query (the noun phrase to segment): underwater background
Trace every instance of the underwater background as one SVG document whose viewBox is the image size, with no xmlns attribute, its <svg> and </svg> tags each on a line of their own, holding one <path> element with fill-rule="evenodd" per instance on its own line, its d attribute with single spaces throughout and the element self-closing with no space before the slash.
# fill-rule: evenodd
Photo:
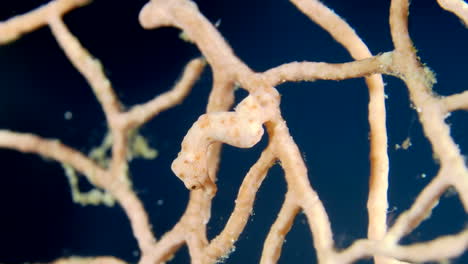
<svg viewBox="0 0 468 264">
<path fill-rule="evenodd" d="M 136 263 L 139 253 L 126 216 L 119 207 L 89 206 L 83 207 L 72 202 L 67 180 L 60 165 L 35 155 L 0 149 L 0 263 L 43 262 L 67 256 L 98 256 L 111 255 Z M 367 113 L 368 95 L 364 80 L 360 78 L 343 81 L 326 81 L 286 83 L 276 87 L 282 95 L 281 109 L 289 128 L 307 163 L 311 184 L 317 191 L 328 213 L 338 248 L 345 248 L 355 240 L 366 236 L 367 224 L 366 208 L 369 171 L 369 149 Z M 55 138 L 85 153 L 100 144 L 107 130 L 103 113 L 89 86 L 66 58 L 46 26 L 10 44 L 0 47 L 0 128 L 23 132 L 32 132 L 47 138 Z M 142 0 L 126 1 L 96 0 L 91 4 L 65 14 L 65 22 L 86 48 L 103 63 L 104 69 L 119 97 L 126 107 L 147 101 L 172 87 L 188 61 L 201 55 L 195 46 L 179 39 L 179 29 L 165 28 L 150 31 L 142 29 L 138 22 L 138 12 L 146 2 Z M 286 0 L 245 0 L 227 1 L 203 0 L 196 1 L 201 11 L 219 30 L 239 57 L 255 71 L 261 72 L 284 63 L 295 61 L 347 62 L 352 60 L 346 51 L 326 33 Z M 170 170 L 170 164 L 179 151 L 183 136 L 200 115 L 204 113 L 212 80 L 211 72 L 208 66 L 192 91 L 182 104 L 160 114 L 140 130 L 160 155 L 154 160 L 133 160 L 130 165 L 134 188 L 144 204 L 158 238 L 175 224 L 185 209 L 189 194 L 183 184 Z M 424 136 L 415 111 L 411 108 L 405 83 L 393 77 L 385 76 L 387 100 L 388 153 L 390 159 L 389 224 L 413 203 L 415 198 L 437 172 L 438 164 L 434 160 L 429 142 Z M 468 31 L 454 15 L 441 9 L 434 0 L 413 0 L 410 7 L 409 30 L 422 61 L 436 73 L 435 93 L 443 96 L 468 90 Z M 236 249 L 224 263 L 258 263 L 265 237 L 279 210 L 287 188 L 280 166 L 276 165 L 270 171 L 257 196 L 252 216 L 236 245 Z M 215 237 L 223 228 L 234 206 L 234 201 L 242 179 L 267 143 L 265 138 L 252 149 L 238 149 L 224 144 L 218 178 L 218 193 L 213 202 L 212 214 L 208 229 L 209 239 Z M 322 1 L 347 21 L 375 54 L 392 50 L 388 21 L 390 0 L 326 0 Z M 431 217 L 403 239 L 402 244 L 430 240 L 440 235 L 456 233 L 465 228 L 467 217 L 456 193 L 452 191 L 445 193 Z M 279 263 L 316 263 L 310 232 L 304 214 L 299 214 L 285 242 Z M 468 154 L 468 113 L 457 111 L 448 118 L 452 135 L 464 155 Z M 48 1 L 27 0 L 21 1 L 0 1 L 0 20 L 26 12 Z M 169 263 L 189 263 L 188 251 L 184 246 Z M 409 137 L 413 145 L 407 150 L 394 148 Z M 467 253 L 452 263 L 468 263 Z M 240 89 L 236 94 L 237 102 L 247 95 Z M 82 177 L 80 186 L 85 190 L 91 188 Z M 370 259 L 358 263 L 371 263 Z"/>
</svg>

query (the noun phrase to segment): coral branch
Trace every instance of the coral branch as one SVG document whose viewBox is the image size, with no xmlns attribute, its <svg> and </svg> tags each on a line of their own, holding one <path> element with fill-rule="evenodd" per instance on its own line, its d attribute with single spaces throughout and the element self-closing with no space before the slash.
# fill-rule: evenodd
<svg viewBox="0 0 468 264">
<path fill-rule="evenodd" d="M 69 59 L 77 69 L 86 79 L 92 88 L 96 96 L 101 104 L 108 119 L 119 112 L 121 107 L 108 79 L 105 75 L 101 64 L 97 59 L 93 58 L 89 52 L 82 46 L 77 38 L 72 35 L 63 22 L 58 13 L 53 15 L 50 15 L 49 24 L 53 34 Z"/>
<path fill-rule="evenodd" d="M 81 153 L 61 143 L 57 140 L 50 140 L 42 138 L 33 134 L 13 132 L 6 130 L 0 130 L 0 147 L 11 149 L 27 153 L 33 153 L 71 166 L 87 177 L 89 181 L 97 186 L 102 187 L 106 184 L 106 180 L 105 171 L 88 158 Z"/>
<path fill-rule="evenodd" d="M 161 112 L 180 103 L 187 96 L 194 84 L 198 79 L 205 65 L 204 59 L 194 59 L 188 63 L 181 78 L 171 90 L 157 96 L 151 100 L 143 104 L 133 106 L 128 112 L 122 114 L 122 119 L 129 123 L 129 127 L 139 127 Z"/>
<path fill-rule="evenodd" d="M 25 14 L 14 17 L 6 21 L 0 23 L 0 44 L 5 44 L 14 41 L 23 35 L 36 30 L 41 27 L 47 25 L 51 13 L 56 13 L 60 15 L 63 15 L 74 9 L 90 3 L 90 0 L 56 0 Z"/>
<path fill-rule="evenodd" d="M 448 11 L 453 13 L 458 17 L 464 22 L 465 26 L 468 26 L 468 4 L 463 0 L 437 0 L 437 1 L 442 8 Z"/>
</svg>

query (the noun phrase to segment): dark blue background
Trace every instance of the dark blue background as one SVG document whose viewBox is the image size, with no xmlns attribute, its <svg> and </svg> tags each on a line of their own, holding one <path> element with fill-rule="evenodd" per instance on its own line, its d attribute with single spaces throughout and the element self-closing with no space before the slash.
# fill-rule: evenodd
<svg viewBox="0 0 468 264">
<path fill-rule="evenodd" d="M 138 260 L 136 244 L 126 217 L 120 208 L 82 207 L 72 203 L 67 181 L 59 164 L 38 157 L 0 149 L 0 261 L 7 263 L 31 261 L 49 261 L 62 256 L 78 255 L 82 256 L 113 255 L 131 262 Z M 308 165 L 310 182 L 318 192 L 330 217 L 337 245 L 341 248 L 366 235 L 367 217 L 365 206 L 368 192 L 369 154 L 367 111 L 368 94 L 362 78 L 340 82 L 288 83 L 278 87 L 282 95 L 282 111 Z M 88 85 L 67 60 L 46 27 L 0 48 L 0 128 L 24 132 L 33 132 L 48 138 L 56 138 L 84 152 L 99 144 L 106 130 L 104 116 Z M 189 60 L 200 55 L 196 47 L 178 39 L 179 30 L 169 28 L 147 31 L 138 26 L 138 12 L 146 1 L 121 1 L 98 0 L 65 16 L 66 23 L 87 49 L 101 61 L 119 97 L 126 106 L 147 101 L 172 86 Z M 197 1 L 201 12 L 214 23 L 220 19 L 219 29 L 241 59 L 256 71 L 263 71 L 280 64 L 295 61 L 347 62 L 351 60 L 347 52 L 325 32 L 309 20 L 286 0 L 252 0 L 220 1 Z M 141 130 L 161 155 L 153 161 L 136 160 L 131 163 L 131 172 L 136 191 L 143 201 L 158 237 L 171 228 L 183 212 L 189 193 L 170 170 L 170 163 L 177 154 L 181 140 L 192 123 L 204 112 L 211 83 L 211 73 L 208 68 L 183 104 L 161 114 Z M 423 135 L 415 113 L 411 108 L 403 82 L 392 77 L 384 77 L 386 83 L 390 168 L 390 221 L 411 205 L 415 197 L 437 172 L 438 166 L 433 160 L 429 143 Z M 410 11 L 409 29 L 422 61 L 436 72 L 438 81 L 434 88 L 438 94 L 446 95 L 467 90 L 468 32 L 456 17 L 438 7 L 435 0 L 413 0 Z M 264 239 L 282 203 L 286 188 L 281 169 L 275 165 L 261 188 L 255 204 L 254 213 L 226 263 L 258 263 Z M 392 50 L 388 21 L 389 0 L 326 0 L 326 4 L 353 26 L 374 54 Z M 224 146 L 217 193 L 207 235 L 212 238 L 222 229 L 233 208 L 236 194 L 243 177 L 266 143 L 264 139 L 258 146 L 247 150 Z M 467 218 L 456 194 L 445 194 L 431 218 L 404 239 L 403 243 L 428 240 L 442 234 L 456 233 L 464 228 Z M 300 214 L 286 240 L 279 263 L 312 263 L 315 258 L 309 230 L 304 216 Z M 452 134 L 464 154 L 468 153 L 467 112 L 454 112 L 447 121 L 452 126 Z M 5 1 L 0 2 L 0 20 L 23 13 L 47 1 Z M 408 151 L 395 150 L 394 146 L 410 135 L 413 145 Z M 188 263 L 188 255 L 184 247 L 171 263 Z M 66 111 L 74 113 L 71 121 L 63 118 Z M 465 257 L 455 263 L 467 263 Z M 239 91 L 239 100 L 246 94 Z"/>
</svg>

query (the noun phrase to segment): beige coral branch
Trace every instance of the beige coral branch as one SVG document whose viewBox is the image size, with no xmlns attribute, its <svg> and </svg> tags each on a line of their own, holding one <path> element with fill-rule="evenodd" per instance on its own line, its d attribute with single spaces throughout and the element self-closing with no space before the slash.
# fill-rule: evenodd
<svg viewBox="0 0 468 264">
<path fill-rule="evenodd" d="M 128 263 L 122 260 L 118 259 L 114 257 L 101 257 L 91 258 L 75 257 L 71 257 L 69 258 L 65 258 L 59 259 L 51 263 L 52 264 L 123 264 Z"/>
<path fill-rule="evenodd" d="M 388 171 L 387 140 L 385 100 L 384 87 L 381 75 L 374 75 L 366 78 L 366 82 L 369 88 L 369 93 L 368 118 L 370 126 L 370 152 L 371 170 L 369 184 L 369 194 L 367 206 L 369 223 L 368 228 L 368 234 L 370 239 L 382 239 L 386 231 L 386 217 L 388 205 L 387 199 L 388 177 Z M 350 26 L 334 12 L 318 1 L 298 0 L 291 0 L 300 10 L 315 22 L 325 29 L 337 41 L 345 47 L 354 59 L 363 59 L 371 57 L 371 53 L 364 43 Z M 376 263 L 390 263 L 390 260 L 385 259 L 375 258 Z"/>
<path fill-rule="evenodd" d="M 441 236 L 433 240 L 409 245 L 390 245 L 384 241 L 358 240 L 346 250 L 337 255 L 335 259 L 335 263 L 351 263 L 366 256 L 377 255 L 389 256 L 403 260 L 398 262 L 407 264 L 414 263 L 422 263 L 436 259 L 439 260 L 447 260 L 463 253 L 468 245 L 468 230 L 465 230 L 455 235 L 445 236 Z"/>
<path fill-rule="evenodd" d="M 309 81 L 322 80 L 341 80 L 353 78 L 365 77 L 376 73 L 389 74 L 393 74 L 390 68 L 391 52 L 387 52 L 370 58 L 346 63 L 336 64 L 332 64 L 320 62 L 293 62 L 285 64 L 272 68 L 265 72 L 263 74 L 272 86 L 275 86 L 285 82 Z"/>
<path fill-rule="evenodd" d="M 0 23 L 0 44 L 5 44 L 13 41 L 19 38 L 24 34 L 34 31 L 43 26 L 47 25 L 50 13 L 57 13 L 61 15 L 65 14 L 74 9 L 87 4 L 90 3 L 90 0 L 56 0 L 25 14 L 16 16 L 6 21 Z"/>
<path fill-rule="evenodd" d="M 105 185 L 105 171 L 87 157 L 81 153 L 63 144 L 59 140 L 51 139 L 45 139 L 33 134 L 25 133 L 21 133 L 5 130 L 0 130 L 0 147 L 20 151 L 26 153 L 33 153 L 49 159 L 55 160 L 62 163 L 71 165 L 77 170 L 88 178 L 88 180 L 97 186 L 101 187 Z"/>
<path fill-rule="evenodd" d="M 103 68 L 100 62 L 96 59 L 82 46 L 77 38 L 72 35 L 59 16 L 61 14 L 57 12 L 56 14 L 50 14 L 48 19 L 51 30 L 57 41 L 71 62 L 75 67 L 86 79 L 90 85 L 104 110 L 107 119 L 114 115 L 119 114 L 121 106 L 108 78 L 105 76 Z"/>
<path fill-rule="evenodd" d="M 188 94 L 196 81 L 197 81 L 203 70 L 206 62 L 202 59 L 192 59 L 186 66 L 181 78 L 174 86 L 171 90 L 162 94 L 158 95 L 146 103 L 133 106 L 128 112 L 123 113 L 121 119 L 125 120 L 132 127 L 138 127 L 144 124 L 161 112 L 178 104 L 181 103 Z"/>
<path fill-rule="evenodd" d="M 453 13 L 458 17 L 464 22 L 465 26 L 468 26 L 468 3 L 464 0 L 437 0 L 437 1 L 442 8 L 448 11 Z"/>
<path fill-rule="evenodd" d="M 257 192 L 269 169 L 274 164 L 275 158 L 272 152 L 272 147 L 268 146 L 262 153 L 259 159 L 250 169 L 240 187 L 235 203 L 235 207 L 223 231 L 215 238 L 211 241 L 209 246 L 205 249 L 207 254 L 211 256 L 217 256 L 216 251 L 229 252 L 233 247 L 241 232 L 247 223 L 248 218 L 253 214 L 253 205 Z"/>
<path fill-rule="evenodd" d="M 468 91 L 464 91 L 464 92 L 457 94 L 452 95 L 441 98 L 441 103 L 445 106 L 445 110 L 447 113 L 459 110 L 463 110 L 467 111 L 468 109 Z"/>
</svg>

